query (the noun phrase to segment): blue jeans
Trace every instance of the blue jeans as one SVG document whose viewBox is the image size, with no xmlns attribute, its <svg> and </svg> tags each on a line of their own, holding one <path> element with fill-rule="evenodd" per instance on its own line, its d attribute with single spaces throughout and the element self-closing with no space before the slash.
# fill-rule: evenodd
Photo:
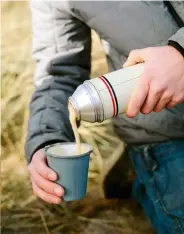
<svg viewBox="0 0 184 234">
<path fill-rule="evenodd" d="M 151 223 L 156 232 L 160 234 L 184 234 L 184 140 L 171 140 L 166 142 L 158 144 L 152 145 L 130 146 L 129 153 L 134 165 L 137 176 L 137 178 L 135 181 L 133 191 L 133 195 L 143 207 L 146 215 Z"/>
</svg>

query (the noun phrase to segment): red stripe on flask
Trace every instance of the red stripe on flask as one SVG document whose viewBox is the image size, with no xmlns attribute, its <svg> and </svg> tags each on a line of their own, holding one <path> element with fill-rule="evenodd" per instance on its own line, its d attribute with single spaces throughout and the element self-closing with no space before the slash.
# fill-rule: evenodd
<svg viewBox="0 0 184 234">
<path fill-rule="evenodd" d="M 116 108 L 115 99 L 112 91 L 111 88 L 104 78 L 101 76 L 97 77 L 102 80 L 102 81 L 105 85 L 107 88 L 111 98 L 113 109 L 113 118 L 116 114 Z"/>
</svg>

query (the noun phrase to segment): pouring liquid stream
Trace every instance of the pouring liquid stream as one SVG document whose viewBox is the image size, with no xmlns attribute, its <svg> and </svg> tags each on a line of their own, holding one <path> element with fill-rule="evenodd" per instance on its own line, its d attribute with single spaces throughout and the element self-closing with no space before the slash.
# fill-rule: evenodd
<svg viewBox="0 0 184 234">
<path fill-rule="evenodd" d="M 69 114 L 69 119 L 74 133 L 76 144 L 76 154 L 81 154 L 82 152 L 80 138 L 76 122 L 77 118 L 77 116 L 76 112 L 71 104 L 69 102 L 68 106 Z"/>
</svg>

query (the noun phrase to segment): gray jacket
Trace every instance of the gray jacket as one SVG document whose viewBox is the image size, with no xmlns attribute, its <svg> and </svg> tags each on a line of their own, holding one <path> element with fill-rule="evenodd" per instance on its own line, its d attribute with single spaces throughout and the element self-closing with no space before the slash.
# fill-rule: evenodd
<svg viewBox="0 0 184 234">
<path fill-rule="evenodd" d="M 74 138 L 68 118 L 67 102 L 68 98 L 80 84 L 90 77 L 91 27 L 99 34 L 106 54 L 110 72 L 122 68 L 123 63 L 131 50 L 141 48 L 152 46 L 167 45 L 169 39 L 177 42 L 184 48 L 184 28 L 179 29 L 177 24 L 164 5 L 162 1 L 140 1 L 131 2 L 129 1 L 60 1 L 35 1 L 31 2 L 33 34 L 33 57 L 37 64 L 37 66 L 34 78 L 35 88 L 30 105 L 30 117 L 28 127 L 28 131 L 25 149 L 28 162 L 35 151 L 48 144 L 60 141 L 73 141 Z M 157 142 L 173 138 L 184 137 L 184 104 L 181 104 L 170 110 L 165 109 L 161 113 L 157 114 L 144 115 L 140 114 L 135 119 L 128 119 L 125 115 L 118 117 L 119 121 L 115 120 L 115 126 L 118 130 L 119 135 L 128 143 L 142 143 Z M 184 1 L 172 2 L 173 6 L 180 17 L 184 22 Z"/>
</svg>

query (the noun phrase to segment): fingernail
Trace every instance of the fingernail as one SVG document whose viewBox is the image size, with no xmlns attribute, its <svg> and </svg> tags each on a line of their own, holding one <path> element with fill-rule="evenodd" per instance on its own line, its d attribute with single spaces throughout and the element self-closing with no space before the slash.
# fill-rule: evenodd
<svg viewBox="0 0 184 234">
<path fill-rule="evenodd" d="M 54 193 L 59 196 L 62 196 L 63 194 L 62 189 L 57 187 L 55 188 L 54 189 Z"/>
<path fill-rule="evenodd" d="M 60 204 L 61 203 L 61 199 L 57 199 L 55 200 L 57 204 Z"/>
<path fill-rule="evenodd" d="M 48 178 L 52 180 L 56 179 L 55 174 L 51 172 L 51 173 L 48 174 Z"/>
</svg>

